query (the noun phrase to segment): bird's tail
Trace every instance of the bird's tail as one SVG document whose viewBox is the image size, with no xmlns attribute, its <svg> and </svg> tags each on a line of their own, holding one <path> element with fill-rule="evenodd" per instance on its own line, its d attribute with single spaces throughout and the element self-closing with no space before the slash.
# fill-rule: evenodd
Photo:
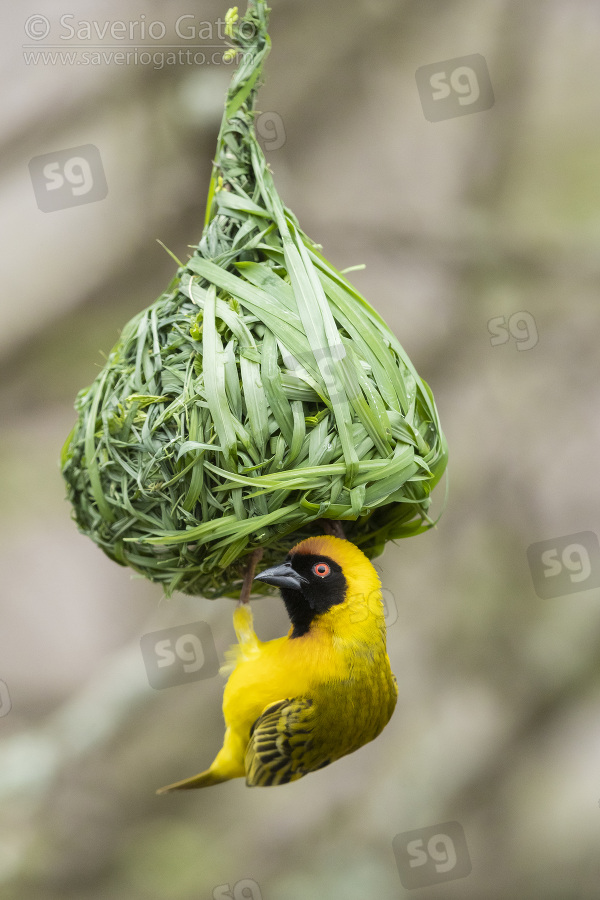
<svg viewBox="0 0 600 900">
<path fill-rule="evenodd" d="M 155 793 L 161 794 L 177 790 L 186 790 L 207 787 L 229 780 L 231 776 L 227 775 L 219 774 L 213 770 L 209 769 L 201 773 L 191 777 L 160 788 Z"/>
<path fill-rule="evenodd" d="M 191 777 L 160 788 L 156 793 L 160 794 L 176 790 L 183 790 L 208 787 L 245 775 L 244 752 L 248 739 L 244 741 L 238 732 L 229 727 L 226 730 L 223 746 L 208 769 L 201 773 Z"/>
</svg>

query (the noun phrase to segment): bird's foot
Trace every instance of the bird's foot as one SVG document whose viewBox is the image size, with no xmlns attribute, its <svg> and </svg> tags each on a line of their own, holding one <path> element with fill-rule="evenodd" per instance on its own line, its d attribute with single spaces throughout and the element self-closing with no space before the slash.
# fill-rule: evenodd
<svg viewBox="0 0 600 900">
<path fill-rule="evenodd" d="M 248 603 L 250 597 L 252 584 L 254 577 L 256 566 L 262 557 L 263 553 L 263 548 L 257 548 L 252 553 L 249 558 L 243 581 L 239 603 L 242 604 Z"/>
</svg>

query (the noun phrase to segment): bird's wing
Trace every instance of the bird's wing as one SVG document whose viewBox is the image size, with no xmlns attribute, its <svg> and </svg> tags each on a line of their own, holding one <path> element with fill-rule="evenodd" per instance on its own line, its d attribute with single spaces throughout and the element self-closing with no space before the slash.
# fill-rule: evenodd
<svg viewBox="0 0 600 900">
<path fill-rule="evenodd" d="M 329 760 L 317 758 L 318 754 L 311 750 L 312 738 L 315 720 L 312 700 L 305 698 L 288 698 L 268 705 L 253 725 L 245 759 L 246 780 L 247 786 L 265 786 L 283 784 L 297 779 L 309 772 L 328 764 Z"/>
</svg>

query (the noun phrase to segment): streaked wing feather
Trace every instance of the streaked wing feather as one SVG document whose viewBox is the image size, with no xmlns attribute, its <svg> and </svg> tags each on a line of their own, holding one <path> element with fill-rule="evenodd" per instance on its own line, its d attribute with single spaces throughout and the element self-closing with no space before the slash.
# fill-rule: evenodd
<svg viewBox="0 0 600 900">
<path fill-rule="evenodd" d="M 250 786 L 265 786 L 282 784 L 298 779 L 308 772 L 326 765 L 330 760 L 318 759 L 311 749 L 314 721 L 313 701 L 307 698 L 287 698 L 267 706 L 254 724 L 245 757 L 246 783 Z"/>
</svg>

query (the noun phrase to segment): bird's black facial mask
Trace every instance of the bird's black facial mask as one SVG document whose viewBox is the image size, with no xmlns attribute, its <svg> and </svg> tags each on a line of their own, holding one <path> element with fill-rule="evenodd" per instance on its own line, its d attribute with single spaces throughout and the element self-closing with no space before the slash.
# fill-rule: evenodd
<svg viewBox="0 0 600 900">
<path fill-rule="evenodd" d="M 307 633 L 314 618 L 345 599 L 347 587 L 347 582 L 339 564 L 326 556 L 296 553 L 288 556 L 282 564 L 257 575 L 257 579 L 280 587 L 282 597 L 293 627 L 292 637 L 300 637 Z"/>
</svg>

